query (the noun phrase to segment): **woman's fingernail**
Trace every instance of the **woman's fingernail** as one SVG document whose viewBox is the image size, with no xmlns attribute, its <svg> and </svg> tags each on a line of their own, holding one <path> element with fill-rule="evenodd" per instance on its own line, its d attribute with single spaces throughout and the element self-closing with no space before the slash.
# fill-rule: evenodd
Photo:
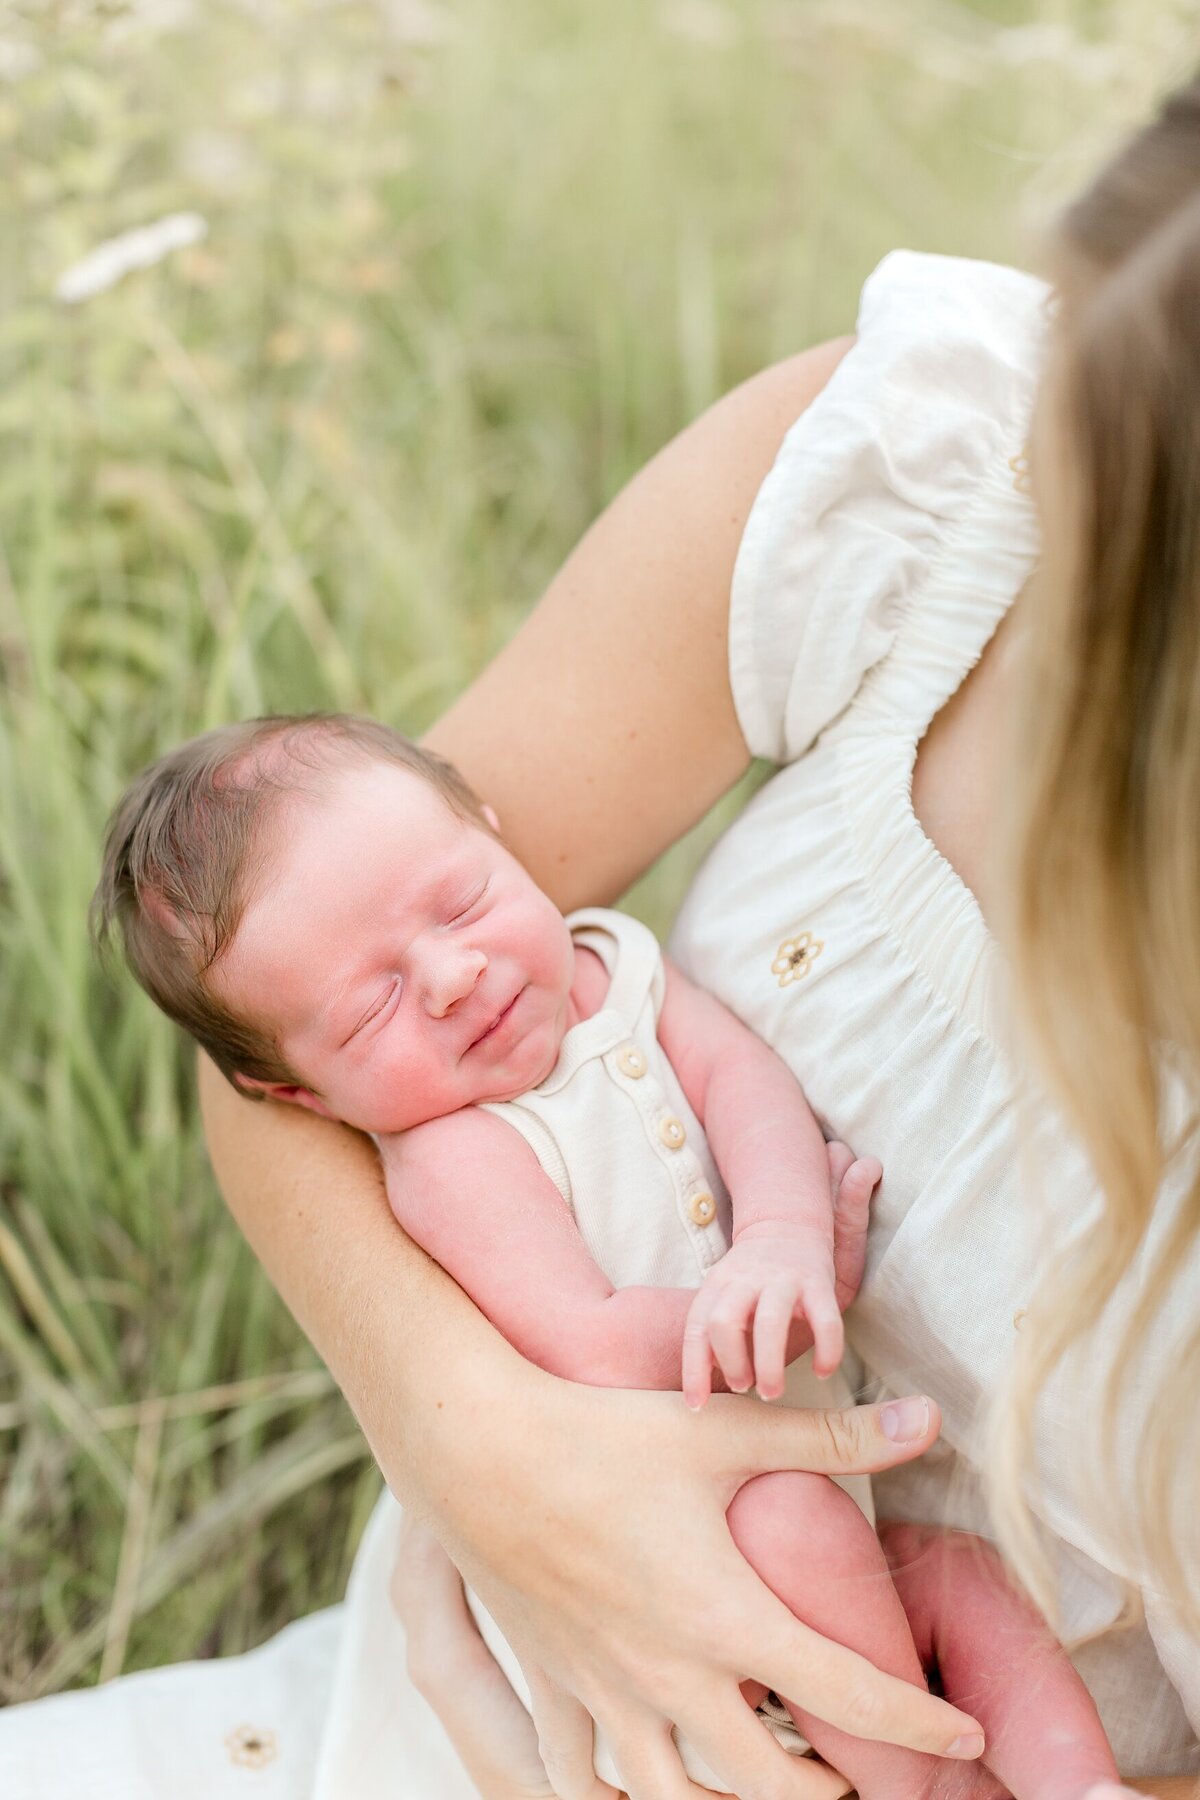
<svg viewBox="0 0 1200 1800">
<path fill-rule="evenodd" d="M 1083 1794 L 1082 1800 L 1139 1800 L 1139 1796 L 1132 1790 L 1113 1782 L 1105 1782 L 1094 1785 Z"/>
<path fill-rule="evenodd" d="M 880 1412 L 880 1425 L 885 1436 L 891 1441 L 901 1443 L 915 1442 L 927 1433 L 930 1421 L 930 1401 L 924 1397 L 909 1397 L 904 1399 L 889 1402 L 883 1405 Z"/>
<path fill-rule="evenodd" d="M 978 1758 L 984 1752 L 985 1744 L 983 1735 L 978 1733 L 959 1736 L 950 1745 L 946 1753 L 949 1758 L 971 1760 Z"/>
</svg>

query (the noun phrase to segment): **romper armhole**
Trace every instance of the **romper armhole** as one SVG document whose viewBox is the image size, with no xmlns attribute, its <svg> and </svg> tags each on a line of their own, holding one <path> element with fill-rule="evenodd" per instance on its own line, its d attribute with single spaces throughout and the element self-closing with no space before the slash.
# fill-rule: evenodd
<svg viewBox="0 0 1200 1800">
<path fill-rule="evenodd" d="M 661 1011 L 666 988 L 661 949 L 655 936 L 645 924 L 632 916 L 608 908 L 577 909 L 566 920 L 574 940 L 597 954 L 603 962 L 610 978 L 610 991 L 603 1010 L 619 1012 L 632 1025 L 648 996 L 652 1002 L 655 1022 Z"/>
<path fill-rule="evenodd" d="M 750 511 L 732 582 L 729 655 L 734 705 L 751 753 L 782 764 L 801 756 L 853 698 L 864 675 L 887 654 L 946 536 L 955 532 L 981 482 L 1022 453 L 1042 357 L 1046 286 L 1010 267 L 896 250 L 879 265 L 863 288 L 855 343 L 785 439 Z"/>
</svg>

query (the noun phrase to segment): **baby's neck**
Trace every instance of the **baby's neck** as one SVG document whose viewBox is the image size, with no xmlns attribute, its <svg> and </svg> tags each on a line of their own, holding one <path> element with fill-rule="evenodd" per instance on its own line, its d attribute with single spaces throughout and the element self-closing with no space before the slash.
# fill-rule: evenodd
<svg viewBox="0 0 1200 1800">
<path fill-rule="evenodd" d="M 606 1000 L 610 984 L 608 972 L 600 957 L 593 950 L 577 944 L 574 948 L 575 970 L 568 998 L 567 1023 L 568 1030 L 599 1012 Z"/>
</svg>

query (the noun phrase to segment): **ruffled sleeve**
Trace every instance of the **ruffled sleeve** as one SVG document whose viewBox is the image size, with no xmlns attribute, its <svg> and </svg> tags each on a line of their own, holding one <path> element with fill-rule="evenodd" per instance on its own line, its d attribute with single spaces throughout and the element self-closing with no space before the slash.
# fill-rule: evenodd
<svg viewBox="0 0 1200 1800">
<path fill-rule="evenodd" d="M 885 656 L 945 543 L 967 526 L 977 494 L 990 489 L 1023 452 L 1043 349 L 1046 285 L 1025 273 L 988 263 L 897 250 L 884 259 L 863 287 L 855 342 L 824 389 L 788 434 L 751 510 L 737 559 L 731 597 L 730 665 L 734 702 L 750 752 L 779 763 L 797 759 L 852 699 L 865 673 Z"/>
</svg>

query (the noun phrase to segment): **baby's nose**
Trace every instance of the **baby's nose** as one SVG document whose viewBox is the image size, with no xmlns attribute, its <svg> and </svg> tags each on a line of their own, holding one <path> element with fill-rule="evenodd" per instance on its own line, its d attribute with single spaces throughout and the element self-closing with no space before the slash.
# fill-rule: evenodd
<svg viewBox="0 0 1200 1800">
<path fill-rule="evenodd" d="M 487 957 L 481 950 L 444 946 L 439 954 L 431 959 L 427 974 L 427 1009 L 432 1016 L 439 1018 L 446 1016 L 464 999 L 471 994 L 487 967 Z"/>
</svg>

